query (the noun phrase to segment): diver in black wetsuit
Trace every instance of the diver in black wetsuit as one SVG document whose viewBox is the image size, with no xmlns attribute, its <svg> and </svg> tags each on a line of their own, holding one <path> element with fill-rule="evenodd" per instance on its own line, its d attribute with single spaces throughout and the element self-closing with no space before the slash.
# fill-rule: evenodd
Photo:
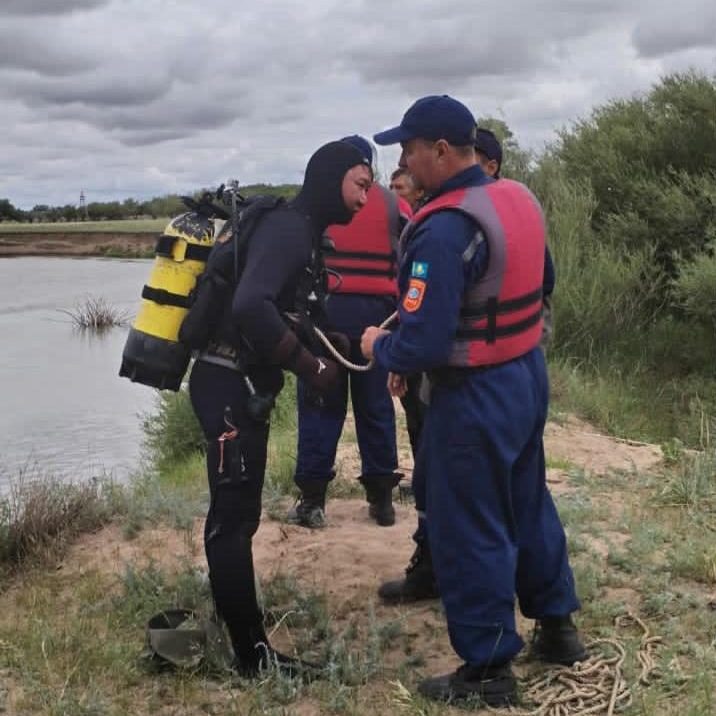
<svg viewBox="0 0 716 716">
<path fill-rule="evenodd" d="M 373 178 L 370 166 L 357 148 L 343 142 L 332 142 L 317 150 L 307 164 L 304 183 L 296 199 L 264 214 L 248 239 L 240 280 L 229 294 L 208 348 L 199 354 L 190 377 L 190 399 L 207 440 L 207 465 L 211 502 L 205 526 L 205 546 L 211 586 L 217 611 L 227 625 L 234 650 L 236 671 L 250 677 L 271 663 L 293 674 L 302 663 L 274 651 L 269 645 L 255 591 L 252 539 L 259 525 L 269 429 L 268 411 L 256 410 L 256 396 L 277 396 L 283 384 L 282 368 L 293 371 L 318 394 L 334 387 L 343 369 L 334 361 L 309 351 L 285 322 L 284 313 L 299 310 L 313 288 L 306 288 L 306 279 L 315 287 L 322 267 L 321 236 L 328 225 L 349 223 L 354 213 L 364 206 Z M 206 271 L 212 269 L 210 256 Z M 245 346 L 250 346 L 248 361 Z"/>
</svg>

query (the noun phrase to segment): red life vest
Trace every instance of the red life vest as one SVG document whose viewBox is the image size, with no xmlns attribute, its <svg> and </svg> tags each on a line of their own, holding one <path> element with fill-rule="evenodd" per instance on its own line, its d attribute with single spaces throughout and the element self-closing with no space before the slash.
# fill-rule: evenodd
<svg viewBox="0 0 716 716">
<path fill-rule="evenodd" d="M 417 225 L 434 212 L 444 210 L 459 210 L 475 219 L 478 229 L 475 237 L 462 257 L 467 263 L 471 260 L 480 242 L 486 239 L 489 249 L 488 270 L 464 293 L 457 331 L 448 364 L 457 367 L 473 367 L 500 364 L 525 354 L 539 344 L 542 332 L 542 291 L 545 255 L 545 223 L 540 205 L 526 186 L 512 180 L 502 179 L 494 183 L 450 191 L 425 205 L 415 215 L 400 240 L 408 241 Z"/>
<path fill-rule="evenodd" d="M 377 184 L 373 184 L 367 195 L 367 202 L 348 225 L 330 225 L 326 232 L 335 245 L 335 251 L 325 257 L 326 267 L 336 274 L 329 274 L 329 292 L 345 294 L 380 295 L 397 296 L 397 245 L 402 226 L 409 217 L 407 204 L 400 206 L 397 198 L 393 192 Z"/>
</svg>

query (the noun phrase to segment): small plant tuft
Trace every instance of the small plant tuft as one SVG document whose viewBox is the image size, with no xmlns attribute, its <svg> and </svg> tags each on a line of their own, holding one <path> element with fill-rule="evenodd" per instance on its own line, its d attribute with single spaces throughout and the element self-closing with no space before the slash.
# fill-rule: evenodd
<svg viewBox="0 0 716 716">
<path fill-rule="evenodd" d="M 102 297 L 87 296 L 83 303 L 79 303 L 72 309 L 57 309 L 70 317 L 74 326 L 79 329 L 100 332 L 112 327 L 126 325 L 131 317 L 127 311 L 113 306 Z"/>
</svg>

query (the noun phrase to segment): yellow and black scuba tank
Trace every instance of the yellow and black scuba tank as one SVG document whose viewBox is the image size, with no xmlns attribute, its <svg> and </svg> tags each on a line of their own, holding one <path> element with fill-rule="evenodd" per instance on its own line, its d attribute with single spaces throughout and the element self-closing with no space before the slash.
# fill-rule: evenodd
<svg viewBox="0 0 716 716">
<path fill-rule="evenodd" d="M 124 349 L 119 375 L 127 377 L 132 381 L 160 389 L 178 390 L 189 363 L 191 349 L 178 340 L 179 329 L 191 303 L 190 295 L 204 269 L 216 236 L 228 217 L 228 213 L 206 200 L 198 202 L 184 199 L 191 210 L 172 219 L 158 239 L 155 250 L 156 257 L 148 282 L 143 288 L 141 306 L 129 333 Z"/>
</svg>

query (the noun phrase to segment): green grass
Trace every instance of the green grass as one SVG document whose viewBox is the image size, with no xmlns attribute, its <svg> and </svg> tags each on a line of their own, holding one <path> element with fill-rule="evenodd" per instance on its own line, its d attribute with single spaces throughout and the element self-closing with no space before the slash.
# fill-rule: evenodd
<svg viewBox="0 0 716 716">
<path fill-rule="evenodd" d="M 366 715 L 378 713 L 445 715 L 460 712 L 422 700 L 415 692 L 415 683 L 426 674 L 426 657 L 447 647 L 442 612 L 436 604 L 387 610 L 368 600 L 357 601 L 316 588 L 310 572 L 264 572 L 260 584 L 269 635 L 290 650 L 327 665 L 323 679 L 307 685 L 272 673 L 259 682 L 235 682 L 211 665 L 190 671 L 157 671 L 143 658 L 145 621 L 153 614 L 170 606 L 185 606 L 209 615 L 211 603 L 201 557 L 201 535 L 195 534 L 196 519 L 206 507 L 202 456 L 195 452 L 164 475 L 147 473 L 113 499 L 115 520 L 124 528 L 125 538 L 137 537 L 142 529 L 162 523 L 180 531 L 182 548 L 174 554 L 134 561 L 116 574 L 90 569 L 68 572 L 25 564 L 21 589 L 6 592 L 0 615 L 0 669 L 11 686 L 17 714 L 63 716 L 175 713 L 291 714 L 307 709 L 317 713 Z M 572 566 L 583 607 L 578 619 L 587 637 L 620 638 L 629 656 L 624 670 L 634 687 L 634 704 L 624 713 L 657 716 L 684 714 L 704 716 L 713 712 L 716 665 L 712 611 L 707 608 L 708 594 L 716 583 L 710 490 L 704 477 L 711 469 L 684 454 L 659 475 L 613 473 L 606 478 L 584 474 L 558 502 L 569 536 Z M 648 687 L 637 687 L 639 630 L 615 628 L 615 618 L 630 611 L 640 615 L 664 642 L 658 654 L 658 676 Z M 699 476 L 688 501 L 664 500 L 664 488 L 696 470 Z M 286 425 L 280 417 L 274 437 L 285 437 Z"/>
<path fill-rule="evenodd" d="M 713 377 L 694 373 L 687 378 L 662 377 L 635 362 L 622 370 L 606 359 L 592 365 L 551 356 L 549 365 L 553 408 L 554 413 L 575 414 L 587 420 L 600 429 L 615 436 L 666 445 L 668 450 L 678 457 L 679 445 L 694 448 L 708 448 L 711 432 L 716 428 L 713 417 L 716 413 L 716 381 Z"/>
<path fill-rule="evenodd" d="M 133 219 L 110 221 L 65 222 L 41 223 L 24 223 L 4 222 L 0 223 L 0 235 L 11 234 L 56 233 L 154 233 L 162 230 L 168 222 L 169 218 L 159 218 L 157 219 Z"/>
</svg>

